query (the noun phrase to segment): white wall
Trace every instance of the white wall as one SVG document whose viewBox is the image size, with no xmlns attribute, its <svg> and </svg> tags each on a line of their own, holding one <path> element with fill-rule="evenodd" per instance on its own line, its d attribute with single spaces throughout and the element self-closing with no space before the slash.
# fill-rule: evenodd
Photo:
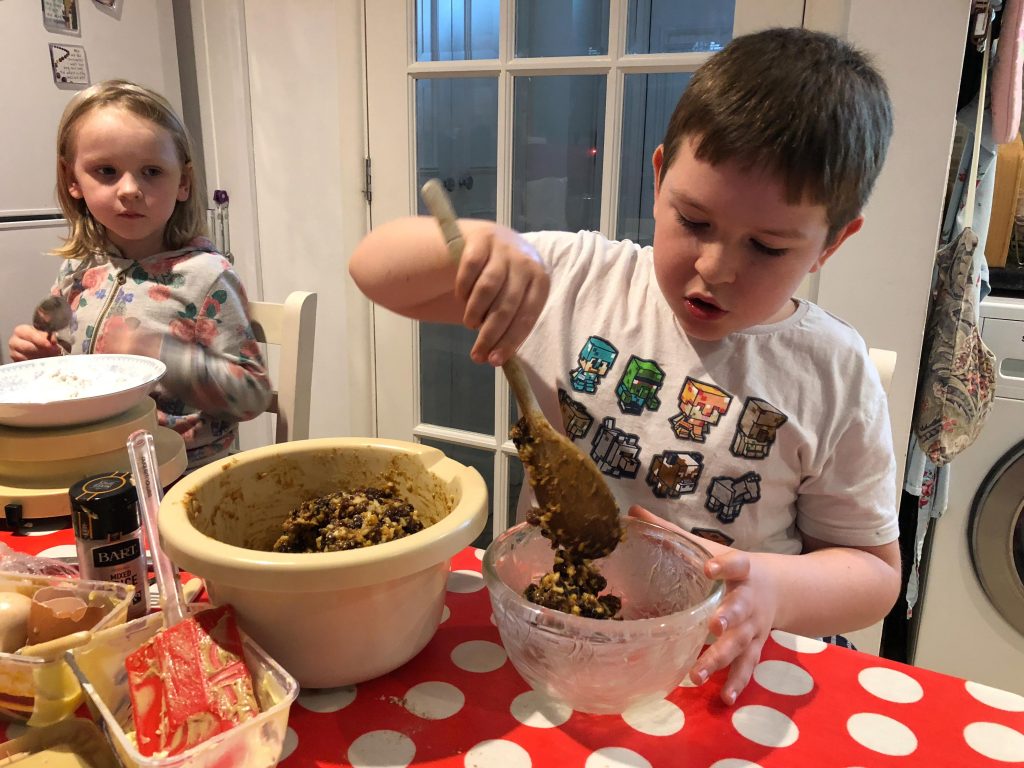
<svg viewBox="0 0 1024 768">
<path fill-rule="evenodd" d="M 253 298 L 281 302 L 292 290 L 311 290 L 319 294 L 311 414 L 311 437 L 371 433 L 370 395 L 369 312 L 347 275 L 347 257 L 366 229 L 366 212 L 361 193 L 364 140 L 362 52 L 362 27 L 359 0 L 300 0 L 285 7 L 273 0 L 192 0 L 192 16 L 209 186 L 227 189 L 231 196 L 232 246 L 242 276 Z M 269 428 L 243 424 L 242 447 L 270 442 Z"/>
</svg>

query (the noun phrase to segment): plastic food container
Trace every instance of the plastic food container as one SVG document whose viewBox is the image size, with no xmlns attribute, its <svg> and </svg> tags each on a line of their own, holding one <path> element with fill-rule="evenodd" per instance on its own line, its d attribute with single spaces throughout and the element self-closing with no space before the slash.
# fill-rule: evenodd
<svg viewBox="0 0 1024 768">
<path fill-rule="evenodd" d="M 163 616 L 156 613 L 95 634 L 90 643 L 68 651 L 68 661 L 85 693 L 88 707 L 106 735 L 121 763 L 128 768 L 174 768 L 187 765 L 191 768 L 222 768 L 229 766 L 252 768 L 272 768 L 278 764 L 285 737 L 290 707 L 300 690 L 297 681 L 242 631 L 241 635 L 245 659 L 261 709 L 260 715 L 179 754 L 170 757 L 144 756 L 137 751 L 132 735 L 132 715 L 125 661 L 128 655 L 162 628 Z"/>
<path fill-rule="evenodd" d="M 211 603 L 233 605 L 240 628 L 249 634 L 306 687 L 325 688 L 359 683 L 391 672 L 418 654 L 435 634 L 442 615 L 450 560 L 479 534 L 487 522 L 487 488 L 480 474 L 430 446 L 393 440 L 366 438 L 324 438 L 273 445 L 249 450 L 200 468 L 177 482 L 161 501 L 159 524 L 161 539 L 168 557 L 181 568 L 204 579 Z M 381 484 L 394 481 L 400 495 L 433 524 L 411 535 L 363 548 L 334 552 L 286 553 L 269 551 L 281 533 L 283 520 L 300 502 L 337 491 Z"/>
<path fill-rule="evenodd" d="M 22 736 L 0 744 L 0 766 L 16 768 L 120 768 L 112 751 L 98 728 L 93 722 L 78 718 L 72 718 L 46 727 L 30 730 Z"/>
<path fill-rule="evenodd" d="M 724 583 L 706 578 L 702 567 L 710 555 L 704 548 L 679 534 L 633 518 L 623 518 L 624 539 L 608 557 L 595 561 L 608 583 L 608 590 L 622 599 L 622 620 L 602 620 L 572 615 L 530 603 L 522 594 L 527 585 L 551 569 L 554 555 L 549 542 L 543 538 L 538 527 L 523 523 L 504 532 L 491 543 L 483 557 L 483 575 L 490 595 L 494 619 L 510 661 L 531 687 L 580 711 L 598 714 L 614 714 L 664 697 L 686 677 L 707 637 L 709 619 L 724 594 Z"/>
<path fill-rule="evenodd" d="M 27 721 L 29 726 L 44 726 L 54 723 L 72 715 L 83 699 L 81 687 L 65 660 L 62 653 L 47 657 L 0 653 L 0 714 L 8 718 Z M 31 598 L 43 588 L 57 588 L 83 600 L 88 606 L 98 608 L 102 614 L 92 629 L 97 631 L 125 622 L 134 587 L 119 583 L 83 580 L 0 571 L 0 592 L 16 592 Z"/>
</svg>

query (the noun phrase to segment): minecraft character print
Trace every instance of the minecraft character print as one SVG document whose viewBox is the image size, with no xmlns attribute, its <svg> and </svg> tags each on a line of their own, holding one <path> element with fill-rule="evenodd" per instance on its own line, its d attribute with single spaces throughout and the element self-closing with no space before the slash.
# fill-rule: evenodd
<svg viewBox="0 0 1024 768">
<path fill-rule="evenodd" d="M 594 419 L 583 404 L 572 399 L 570 395 L 563 389 L 559 388 L 558 393 L 560 410 L 564 428 L 570 439 L 581 439 L 585 437 L 593 424 Z"/>
<path fill-rule="evenodd" d="M 657 395 L 665 379 L 665 373 L 655 361 L 643 359 L 633 355 L 629 360 L 616 388 L 615 392 L 620 409 L 623 413 L 640 415 L 645 407 L 651 411 L 657 411 L 661 403 Z"/>
<path fill-rule="evenodd" d="M 740 416 L 730 451 L 735 456 L 754 459 L 765 459 L 775 441 L 778 429 L 789 420 L 787 416 L 766 401 L 758 398 L 748 397 Z"/>
<path fill-rule="evenodd" d="M 618 352 L 617 348 L 605 339 L 597 336 L 591 336 L 583 346 L 578 357 L 579 367 L 570 370 L 570 384 L 575 391 L 591 394 L 595 393 L 600 382 L 607 374 L 617 358 Z"/>
<path fill-rule="evenodd" d="M 663 451 L 652 458 L 646 478 L 647 483 L 658 498 L 679 498 L 685 494 L 691 494 L 695 492 L 703 467 L 703 456 L 699 453 L 689 452 Z"/>
<path fill-rule="evenodd" d="M 713 478 L 708 488 L 705 506 L 710 512 L 714 513 L 719 521 L 726 524 L 734 522 L 741 512 L 744 505 L 758 501 L 760 497 L 760 475 L 754 472 L 749 472 L 738 478 L 732 478 L 721 476 Z"/>
<path fill-rule="evenodd" d="M 641 449 L 638 435 L 627 433 L 616 427 L 614 418 L 606 417 L 601 423 L 592 440 L 591 457 L 603 473 L 614 478 L 628 477 L 635 478 L 640 467 L 639 457 Z"/>
<path fill-rule="evenodd" d="M 680 439 L 689 439 L 701 443 L 705 442 L 709 431 L 727 411 L 732 400 L 732 395 L 712 385 L 687 377 L 680 391 L 679 398 L 679 413 L 669 419 L 674 434 Z"/>
</svg>

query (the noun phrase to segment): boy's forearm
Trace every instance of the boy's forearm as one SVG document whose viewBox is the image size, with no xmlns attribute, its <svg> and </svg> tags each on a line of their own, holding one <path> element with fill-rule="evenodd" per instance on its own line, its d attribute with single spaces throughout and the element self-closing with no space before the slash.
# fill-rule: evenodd
<svg viewBox="0 0 1024 768">
<path fill-rule="evenodd" d="M 461 322 L 465 307 L 455 298 L 453 290 L 457 267 L 449 255 L 438 225 L 431 217 L 407 217 L 375 227 L 358 245 L 349 262 L 349 272 L 361 291 L 374 302 L 391 310 L 416 319 L 441 322 Z M 493 226 L 491 222 L 459 220 L 464 234 L 480 227 Z"/>
<path fill-rule="evenodd" d="M 898 544 L 894 542 L 890 545 L 868 549 L 828 546 L 798 555 L 785 555 L 757 553 L 751 555 L 752 560 L 770 569 L 780 598 L 775 624 L 777 628 L 805 636 L 822 636 L 852 631 L 869 626 L 884 618 L 898 597 L 900 586 L 900 570 Z"/>
</svg>

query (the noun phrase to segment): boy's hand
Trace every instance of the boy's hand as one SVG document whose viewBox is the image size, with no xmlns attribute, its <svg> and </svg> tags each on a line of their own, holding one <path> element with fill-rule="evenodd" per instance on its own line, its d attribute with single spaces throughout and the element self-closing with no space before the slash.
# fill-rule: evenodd
<svg viewBox="0 0 1024 768">
<path fill-rule="evenodd" d="M 707 577 L 724 580 L 726 588 L 725 596 L 709 622 L 709 631 L 718 638 L 699 658 L 690 673 L 691 681 L 701 685 L 717 670 L 729 667 L 729 673 L 721 691 L 722 700 L 731 706 L 749 681 L 774 623 L 777 606 L 777 589 L 768 567 L 754 555 L 702 539 L 634 504 L 629 510 L 629 515 L 680 533 L 699 542 L 715 555 L 704 564 Z"/>
<path fill-rule="evenodd" d="M 35 328 L 31 325 L 26 324 L 16 326 L 13 333 L 8 342 L 9 351 L 12 362 L 17 362 L 61 355 L 63 351 L 57 342 L 57 338 Z"/>
<path fill-rule="evenodd" d="M 469 328 L 478 330 L 477 338 L 470 354 L 474 361 L 499 366 L 509 358 L 530 333 L 547 299 L 550 284 L 546 269 L 535 249 L 515 231 L 499 225 L 474 228 L 466 233 L 464 250 L 459 265 L 454 288 L 455 296 L 466 305 L 463 322 Z"/>
</svg>

